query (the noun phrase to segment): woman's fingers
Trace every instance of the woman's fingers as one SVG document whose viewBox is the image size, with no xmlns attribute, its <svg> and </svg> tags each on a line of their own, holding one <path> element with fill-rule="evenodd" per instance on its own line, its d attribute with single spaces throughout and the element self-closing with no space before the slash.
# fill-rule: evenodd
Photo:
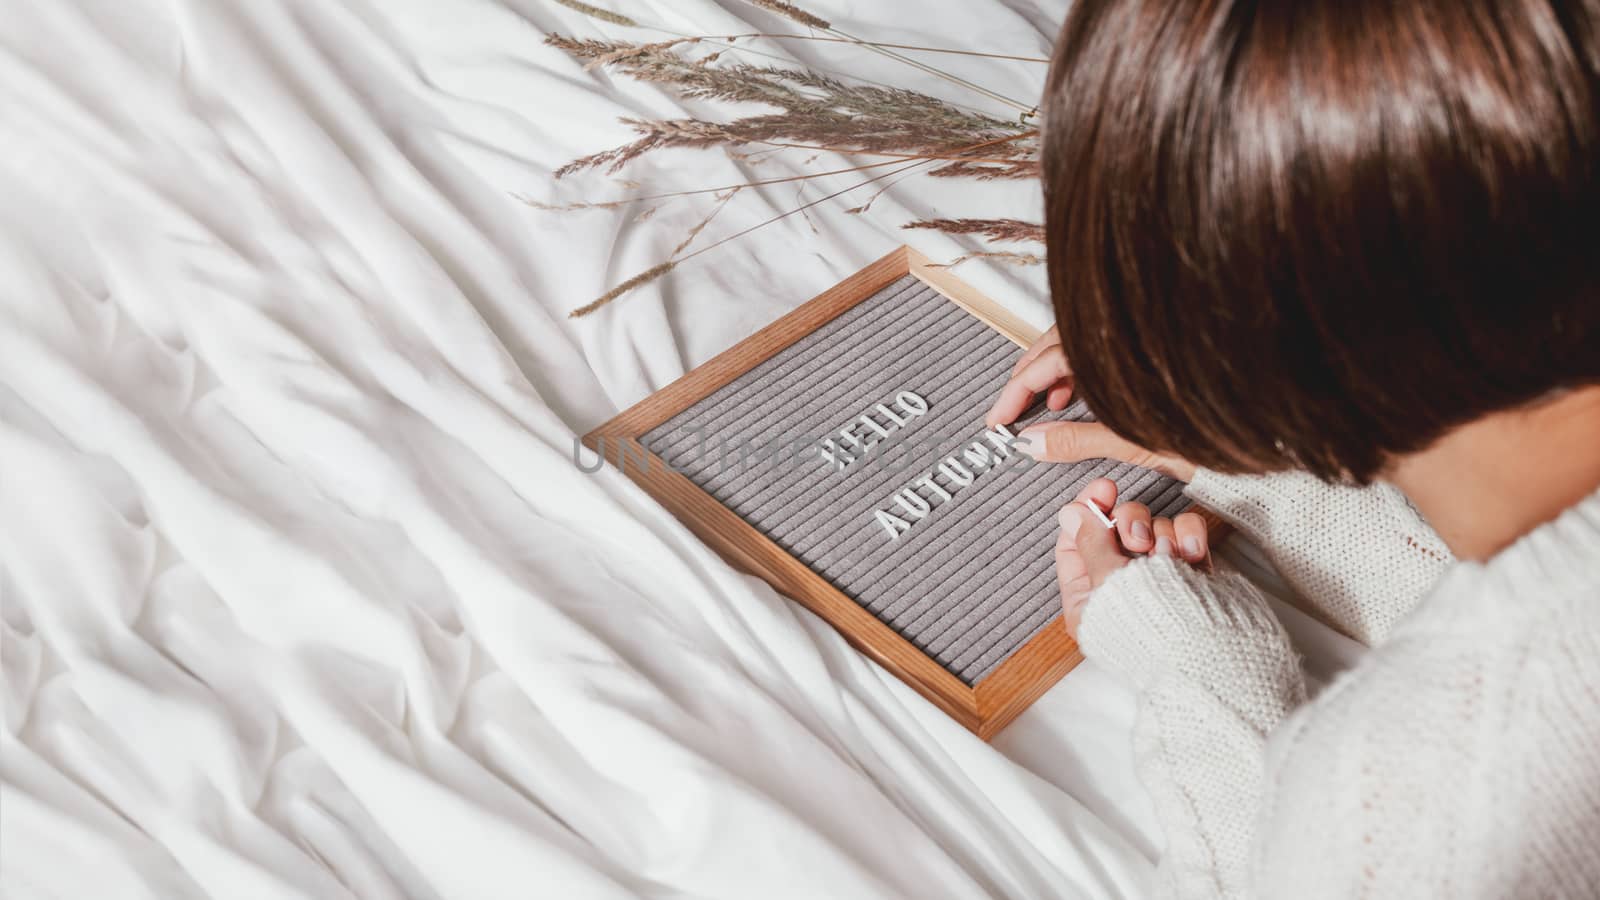
<svg viewBox="0 0 1600 900">
<path fill-rule="evenodd" d="M 1143 503 L 1131 502 L 1116 505 L 1118 490 L 1115 483 L 1102 477 L 1088 484 L 1073 501 L 1059 511 L 1060 530 L 1055 547 L 1055 560 L 1066 628 L 1075 639 L 1083 610 L 1092 593 L 1114 572 L 1131 561 L 1129 553 L 1180 558 L 1201 569 L 1210 569 L 1210 552 L 1205 520 L 1196 513 L 1183 513 L 1176 518 L 1154 517 Z"/>
<path fill-rule="evenodd" d="M 1150 555 L 1174 557 L 1178 556 L 1176 534 L 1174 522 L 1165 516 L 1152 520 L 1152 530 L 1155 538 L 1154 545 Z"/>
<path fill-rule="evenodd" d="M 1116 527 L 1105 524 L 1111 520 L 1110 511 L 1116 502 L 1117 488 L 1114 482 L 1104 478 L 1093 481 L 1083 489 L 1075 500 L 1060 511 L 1059 520 L 1063 534 L 1073 534 L 1072 547 L 1080 559 L 1092 587 L 1098 587 L 1110 573 L 1127 562 Z"/>
<path fill-rule="evenodd" d="M 1021 367 L 1011 376 L 985 418 L 986 427 L 1012 423 L 1026 410 L 1038 393 L 1062 386 L 1072 374 L 1064 353 L 1059 343 L 1045 348 L 1034 358 Z"/>
<path fill-rule="evenodd" d="M 1068 633 L 1075 638 L 1083 607 L 1093 588 L 1083 559 L 1076 549 L 1076 532 L 1063 528 L 1058 534 L 1055 550 L 1055 565 L 1061 596 L 1064 619 Z"/>
<path fill-rule="evenodd" d="M 1082 610 L 1092 591 L 1114 571 L 1130 560 L 1123 553 L 1116 527 L 1106 527 L 1101 517 L 1089 509 L 1088 504 L 1103 513 L 1115 505 L 1117 493 L 1116 484 L 1107 479 L 1096 479 L 1084 488 L 1073 502 L 1066 505 L 1058 514 L 1061 527 L 1055 547 L 1056 568 L 1062 599 L 1064 620 L 1069 633 L 1075 637 Z"/>
<path fill-rule="evenodd" d="M 1148 451 L 1118 436 L 1104 425 L 1093 422 L 1072 422 L 1052 421 L 1030 425 L 1018 434 L 1019 448 L 1036 460 L 1051 462 L 1074 462 L 1086 459 L 1107 458 L 1140 465 L 1153 456 Z"/>
<path fill-rule="evenodd" d="M 1114 513 L 1117 531 L 1123 546 L 1129 552 L 1141 554 L 1147 553 L 1154 547 L 1154 536 L 1151 527 L 1151 513 L 1145 504 L 1134 502 L 1118 505 Z"/>
<path fill-rule="evenodd" d="M 1198 513 L 1186 512 L 1176 517 L 1173 521 L 1179 555 L 1195 566 L 1203 568 L 1209 566 L 1209 543 L 1205 520 Z"/>
<path fill-rule="evenodd" d="M 1205 520 L 1196 513 L 1184 513 L 1173 519 L 1162 517 L 1153 519 L 1150 526 L 1155 539 L 1150 555 L 1180 558 L 1199 568 L 1209 570 L 1211 565 L 1209 541 Z"/>
<path fill-rule="evenodd" d="M 1023 450 L 1038 461 L 1071 462 L 1093 458 L 1110 458 L 1154 469 L 1185 482 L 1192 480 L 1196 466 L 1179 457 L 1155 453 L 1118 437 L 1108 429 L 1096 423 L 1053 422 L 1028 427 L 1021 436 L 1030 439 L 1023 444 Z M 985 417 L 985 425 L 990 428 L 1015 422 L 1041 392 L 1045 394 L 1047 407 L 1057 412 L 1067 408 L 1073 397 L 1072 372 L 1056 328 L 1052 328 L 1037 339 L 1016 363 L 1010 377 Z"/>
<path fill-rule="evenodd" d="M 1048 347 L 1061 344 L 1061 340 L 1058 327 L 1052 326 L 1033 341 L 1014 365 L 1011 375 L 1014 375 L 1035 358 Z"/>
<path fill-rule="evenodd" d="M 1155 453 L 1122 438 L 1101 423 L 1052 421 L 1030 425 L 1018 434 L 1018 448 L 1036 460 L 1050 462 L 1075 462 L 1087 459 L 1108 458 L 1152 469 L 1184 482 L 1192 480 L 1196 467 L 1180 457 Z"/>
<path fill-rule="evenodd" d="M 1019 358 L 1012 369 L 1011 375 L 1014 376 L 1046 350 L 1062 345 L 1058 327 L 1052 326 L 1035 340 Z M 1049 387 L 1046 392 L 1046 400 L 1048 408 L 1057 411 L 1063 410 L 1070 404 L 1072 396 L 1072 385 L 1068 383 Z"/>
</svg>

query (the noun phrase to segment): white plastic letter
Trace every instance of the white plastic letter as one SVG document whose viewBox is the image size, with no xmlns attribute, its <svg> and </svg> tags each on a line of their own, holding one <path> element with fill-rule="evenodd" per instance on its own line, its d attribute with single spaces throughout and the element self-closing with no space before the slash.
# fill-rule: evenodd
<svg viewBox="0 0 1600 900">
<path fill-rule="evenodd" d="M 920 395 L 911 391 L 900 391 L 896 398 L 896 405 L 909 416 L 920 416 L 926 414 L 929 410 L 929 403 Z"/>
<path fill-rule="evenodd" d="M 828 438 L 823 440 L 818 449 L 820 456 L 841 471 L 854 461 L 854 457 L 837 446 L 832 439 Z"/>
<path fill-rule="evenodd" d="M 964 487 L 972 484 L 975 475 L 963 466 L 953 457 L 949 457 L 939 465 L 939 471 L 952 481 L 956 487 Z"/>
<path fill-rule="evenodd" d="M 885 405 L 880 403 L 875 408 L 886 417 L 897 427 L 902 427 L 906 424 L 906 420 L 897 415 Z"/>
<path fill-rule="evenodd" d="M 919 480 L 916 484 L 926 487 L 935 493 L 941 500 L 946 501 L 952 500 L 952 495 L 935 481 L 931 473 Z"/>
<path fill-rule="evenodd" d="M 980 442 L 976 442 L 964 449 L 963 456 L 967 463 L 979 471 L 985 470 L 994 462 L 993 457 L 988 447 Z"/>
<path fill-rule="evenodd" d="M 986 430 L 984 436 L 996 449 L 998 457 L 1003 459 L 1010 456 L 1010 444 L 1015 440 L 1015 436 L 1003 425 L 997 425 L 991 430 Z"/>
<path fill-rule="evenodd" d="M 878 523 L 883 526 L 891 540 L 897 540 L 900 533 L 910 529 L 910 525 L 906 520 L 885 511 L 877 510 L 874 515 Z"/>
<path fill-rule="evenodd" d="M 889 433 L 886 429 L 870 418 L 869 414 L 864 414 L 859 417 L 860 421 L 866 425 L 881 437 L 888 437 Z"/>
<path fill-rule="evenodd" d="M 931 509 L 930 503 L 912 488 L 903 488 L 895 497 L 896 503 L 913 519 L 919 520 L 925 517 Z"/>
</svg>

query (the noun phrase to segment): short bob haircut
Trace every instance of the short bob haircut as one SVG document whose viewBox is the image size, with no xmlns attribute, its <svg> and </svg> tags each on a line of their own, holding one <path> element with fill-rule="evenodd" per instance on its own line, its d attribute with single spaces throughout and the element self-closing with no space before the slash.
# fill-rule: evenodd
<svg viewBox="0 0 1600 900">
<path fill-rule="evenodd" d="M 1112 431 L 1152 449 L 1176 452 L 1203 466 L 1234 472 L 1303 468 L 1329 480 L 1371 481 L 1396 457 L 1426 448 L 1455 426 L 1600 380 L 1600 0 L 1076 0 L 1058 39 L 1042 109 L 1049 281 L 1057 318 L 1082 398 Z"/>
</svg>

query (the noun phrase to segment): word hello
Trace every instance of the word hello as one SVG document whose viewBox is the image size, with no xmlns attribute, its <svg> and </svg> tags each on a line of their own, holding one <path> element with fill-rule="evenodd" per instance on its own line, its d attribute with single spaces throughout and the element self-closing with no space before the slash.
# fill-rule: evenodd
<svg viewBox="0 0 1600 900">
<path fill-rule="evenodd" d="M 984 431 L 981 439 L 975 440 L 956 455 L 947 456 L 935 469 L 893 495 L 888 508 L 874 510 L 874 518 L 891 540 L 896 540 L 916 522 L 926 518 L 936 505 L 949 502 L 956 491 L 973 484 L 978 474 L 999 467 L 1012 457 L 1015 437 L 1009 429 L 1002 425 Z M 1020 454 L 1017 458 L 1031 464 L 1032 459 Z"/>
<path fill-rule="evenodd" d="M 820 456 L 839 470 L 847 468 L 868 453 L 872 447 L 888 437 L 896 430 L 905 428 L 911 420 L 927 414 L 930 408 L 928 403 L 920 394 L 902 389 L 892 400 L 893 407 L 885 403 L 879 403 L 854 418 L 818 442 Z"/>
</svg>

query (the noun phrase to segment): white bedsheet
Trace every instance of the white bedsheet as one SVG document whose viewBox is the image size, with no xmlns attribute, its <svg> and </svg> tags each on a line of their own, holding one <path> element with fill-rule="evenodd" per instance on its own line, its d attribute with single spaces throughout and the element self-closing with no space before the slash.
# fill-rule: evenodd
<svg viewBox="0 0 1600 900">
<path fill-rule="evenodd" d="M 902 183 L 860 217 L 827 206 L 724 248 L 581 322 L 563 313 L 662 257 L 710 200 L 664 207 L 646 227 L 630 211 L 557 214 L 532 210 L 512 194 L 556 201 L 614 196 L 622 187 L 600 175 L 551 186 L 550 168 L 626 137 L 617 115 L 681 115 L 670 95 L 587 71 L 539 42 L 546 31 L 602 35 L 598 24 L 546 0 L 363 2 L 80 0 L 13 4 L 0 19 L 0 585 L 6 722 L 0 741 L 0 893 L 7 897 L 1117 897 L 1138 895 L 1160 840 L 1130 764 L 1131 697 L 1092 664 L 1080 667 L 990 746 L 977 741 L 797 607 L 728 567 L 622 478 L 574 470 L 572 438 L 902 241 L 898 223 L 922 214 L 1038 215 L 1029 186 Z M 1044 55 L 1064 4 L 990 0 L 818 2 L 809 5 L 853 31 L 887 39 Z M 772 30 L 780 21 L 737 2 L 612 0 L 616 8 L 684 33 Z M 646 161 L 627 175 L 654 188 L 707 187 L 788 172 L 784 165 L 681 152 Z M 754 46 L 980 103 L 890 62 L 826 46 Z M 960 273 L 1036 322 L 1047 318 L 1039 272 L 965 266 Z M 942 63 L 1019 98 L 1037 95 L 1043 66 L 956 58 Z M 701 239 L 724 235 L 795 203 L 794 184 L 739 198 Z M 919 232 L 914 242 L 935 256 L 955 256 L 956 244 Z M 806 291 L 767 291 L 776 277 Z"/>
</svg>

